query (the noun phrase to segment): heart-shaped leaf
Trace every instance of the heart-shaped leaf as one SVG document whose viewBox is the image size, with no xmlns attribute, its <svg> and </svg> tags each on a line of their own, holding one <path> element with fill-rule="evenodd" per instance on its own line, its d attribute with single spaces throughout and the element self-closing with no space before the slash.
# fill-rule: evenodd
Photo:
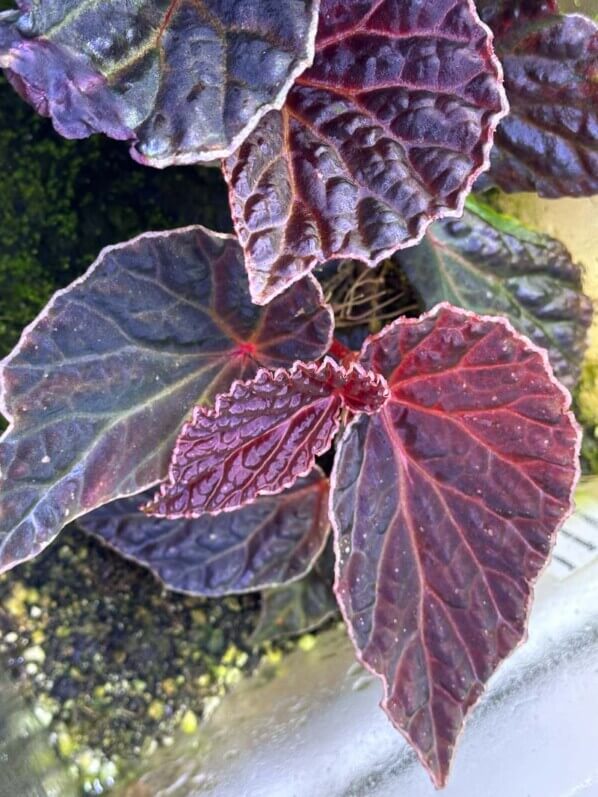
<svg viewBox="0 0 598 797">
<path fill-rule="evenodd" d="M 389 395 L 383 377 L 365 372 L 358 365 L 346 369 L 327 356 L 321 364 L 297 362 L 290 370 L 260 370 L 252 381 L 236 382 L 228 393 L 217 396 L 213 409 L 197 406 L 192 419 L 182 429 L 173 452 L 168 481 L 163 484 L 159 493 L 144 509 L 151 514 L 169 518 L 198 517 L 207 512 L 229 511 L 252 502 L 259 495 L 273 495 L 288 487 L 313 468 L 316 457 L 328 450 L 339 428 L 343 408 L 366 413 L 377 411 Z"/>
<path fill-rule="evenodd" d="M 262 497 L 251 505 L 217 517 L 206 515 L 194 520 L 168 520 L 149 517 L 138 510 L 143 496 L 124 498 L 96 510 L 79 521 L 79 526 L 126 557 L 148 567 L 168 588 L 192 594 L 214 597 L 272 587 L 299 579 L 307 573 L 325 545 L 330 527 L 328 517 L 328 481 L 317 467 L 306 477 L 297 481 L 291 489 L 272 497 Z"/>
<path fill-rule="evenodd" d="M 266 112 L 281 106 L 295 78 L 312 62 L 319 0 L 201 0 L 111 0 L 99 3 L 64 0 L 37 0 L 21 4 L 21 13 L 0 16 L 0 64 L 19 93 L 41 113 L 51 117 L 58 132 L 69 138 L 82 138 L 99 131 L 117 139 L 132 140 L 131 154 L 137 161 L 158 167 L 212 160 L 231 154 Z"/>
<path fill-rule="evenodd" d="M 570 396 L 554 379 L 544 353 L 517 334 L 505 320 L 482 318 L 444 304 L 420 319 L 399 319 L 363 346 L 361 364 L 387 376 L 391 398 L 376 416 L 355 418 L 342 438 L 332 478 L 332 518 L 337 556 L 336 593 L 360 659 L 385 684 L 382 706 L 395 726 L 409 739 L 438 787 L 445 784 L 453 751 L 467 715 L 497 666 L 524 639 L 534 580 L 549 558 L 556 531 L 572 509 L 571 495 L 578 477 L 579 429 L 569 408 Z"/>
<path fill-rule="evenodd" d="M 503 64 L 506 88 L 511 110 L 497 131 L 491 157 L 491 170 L 478 184 L 479 189 L 494 184 L 506 191 L 536 191 L 542 196 L 552 198 L 562 196 L 588 196 L 598 192 L 598 27 L 593 21 L 579 15 L 547 15 L 542 3 L 537 3 L 539 18 L 509 28 L 497 38 L 497 52 Z"/>
<path fill-rule="evenodd" d="M 352 257 L 373 265 L 402 247 L 418 242 L 431 220 L 461 212 L 464 198 L 476 177 L 485 169 L 495 127 L 506 110 L 499 71 L 486 28 L 481 25 L 470 0 L 379 0 L 375 2 L 322 0 L 314 65 L 298 79 L 281 112 L 270 112 L 225 165 L 234 222 L 246 255 L 252 296 L 256 302 L 265 303 L 318 264 L 332 258 Z"/>
<path fill-rule="evenodd" d="M 411 282 L 421 295 L 428 308 L 446 300 L 452 304 L 482 314 L 506 316 L 516 328 L 539 346 L 547 349 L 555 373 L 564 384 L 571 388 L 578 382 L 592 318 L 592 301 L 583 294 L 581 271 L 562 244 L 548 236 L 534 233 L 511 219 L 478 202 L 471 202 L 462 219 L 438 222 L 430 228 L 422 244 L 400 254 L 399 260 Z"/>
<path fill-rule="evenodd" d="M 311 571 L 303 578 L 285 586 L 267 590 L 263 593 L 259 621 L 250 640 L 255 644 L 287 637 L 292 637 L 317 628 L 337 614 L 338 607 L 333 591 L 334 565 L 334 554 L 332 544 L 327 544 L 324 551 L 315 563 Z"/>
<path fill-rule="evenodd" d="M 207 402 L 238 378 L 251 378 L 261 366 L 272 368 L 292 363 L 295 357 L 319 358 L 330 345 L 333 318 L 314 279 L 300 283 L 264 311 L 251 303 L 240 249 L 235 239 L 194 227 L 167 233 L 151 233 L 104 251 L 84 277 L 56 295 L 35 322 L 26 329 L 18 346 L 1 366 L 2 411 L 12 424 L 0 443 L 0 569 L 5 569 L 38 553 L 71 520 L 111 500 L 142 491 L 166 476 L 170 455 L 181 426 L 198 402 Z"/>
</svg>

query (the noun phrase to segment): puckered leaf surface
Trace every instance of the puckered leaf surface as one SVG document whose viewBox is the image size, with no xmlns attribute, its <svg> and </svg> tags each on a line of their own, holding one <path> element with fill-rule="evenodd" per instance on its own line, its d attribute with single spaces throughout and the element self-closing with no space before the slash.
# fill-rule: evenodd
<svg viewBox="0 0 598 797">
<path fill-rule="evenodd" d="M 217 517 L 206 515 L 194 520 L 168 520 L 149 517 L 138 510 L 143 496 L 125 498 L 99 508 L 79 521 L 79 526 L 94 535 L 121 554 L 151 569 L 168 588 L 186 593 L 213 597 L 268 588 L 301 578 L 310 568 L 323 549 L 330 527 L 328 517 L 328 481 L 318 468 L 287 491 L 276 496 L 262 497 L 251 505 Z"/>
<path fill-rule="evenodd" d="M 117 139 L 133 140 L 131 154 L 140 162 L 159 167 L 223 158 L 235 150 L 266 112 L 281 106 L 294 80 L 312 61 L 319 0 L 139 0 L 96 2 L 90 0 L 35 0 L 22 4 L 22 13 L 0 17 L 0 60 L 16 90 L 42 114 L 51 116 L 58 132 L 69 138 L 82 138 L 99 131 Z"/>
<path fill-rule="evenodd" d="M 593 21 L 579 15 L 552 15 L 543 13 L 542 3 L 538 3 L 539 19 L 514 25 L 497 38 L 497 52 L 503 64 L 507 94 L 511 110 L 497 131 L 491 157 L 491 171 L 479 183 L 480 189 L 492 183 L 509 192 L 534 191 L 545 197 L 586 196 L 598 193 L 598 27 Z"/>
<path fill-rule="evenodd" d="M 260 366 L 272 368 L 292 363 L 295 357 L 320 358 L 330 344 L 332 318 L 314 279 L 300 283 L 264 311 L 251 303 L 240 248 L 233 237 L 215 235 L 197 226 L 167 233 L 150 233 L 122 245 L 106 249 L 85 276 L 57 294 L 35 322 L 25 331 L 19 345 L 1 366 L 2 411 L 12 424 L 0 443 L 0 566 L 3 570 L 43 550 L 65 523 L 111 500 L 139 492 L 166 477 L 171 450 L 181 426 L 197 402 L 207 402 L 238 378 L 252 378 Z"/>
<path fill-rule="evenodd" d="M 316 457 L 328 450 L 339 427 L 343 408 L 366 413 L 377 411 L 389 395 L 383 377 L 365 372 L 358 366 L 346 369 L 327 356 L 321 364 L 297 362 L 290 370 L 260 370 L 253 380 L 236 382 L 228 393 L 217 396 L 213 409 L 198 405 L 191 420 L 183 427 L 173 452 L 168 479 L 146 509 L 149 513 L 168 518 L 198 517 L 205 512 L 228 511 L 252 502 L 259 495 L 276 494 L 313 469 Z"/>
<path fill-rule="evenodd" d="M 410 740 L 438 786 L 446 781 L 453 749 L 467 714 L 498 665 L 524 637 L 534 581 L 549 557 L 557 529 L 572 509 L 571 495 L 578 476 L 579 430 L 569 409 L 570 396 L 553 378 L 545 355 L 500 319 L 484 318 L 443 305 L 419 320 L 398 320 L 363 346 L 361 363 L 386 375 L 392 396 L 378 415 L 354 419 L 341 441 L 332 478 L 332 517 L 338 561 L 335 591 L 360 658 L 384 683 L 383 707 L 395 726 Z"/>
<path fill-rule="evenodd" d="M 558 5 L 557 0 L 476 0 L 476 6 L 481 19 L 492 28 L 495 35 L 502 35 L 510 28 L 530 19 L 537 19 L 545 15 L 553 14 L 558 12 Z"/>
<path fill-rule="evenodd" d="M 329 543 L 308 574 L 303 578 L 288 585 L 263 591 L 259 621 L 251 638 L 255 644 L 286 637 L 292 637 L 317 628 L 338 613 L 338 607 L 333 590 L 334 568 L 334 553 L 332 545 Z"/>
<path fill-rule="evenodd" d="M 246 252 L 252 296 L 263 304 L 320 262 L 339 257 L 352 257 L 373 265 L 400 248 L 416 243 L 431 220 L 458 212 L 473 181 L 486 166 L 494 129 L 505 110 L 499 70 L 486 28 L 481 25 L 470 0 L 346 0 L 322 0 L 314 65 L 296 81 L 281 112 L 270 112 L 225 165 L 237 233 Z"/>
<path fill-rule="evenodd" d="M 477 202 L 461 219 L 438 222 L 431 227 L 421 245 L 400 253 L 400 262 L 411 282 L 419 292 L 428 308 L 446 300 L 452 304 L 482 314 L 506 316 L 516 328 L 539 346 L 547 349 L 555 373 L 564 384 L 571 388 L 578 382 L 592 318 L 592 301 L 583 294 L 581 271 L 562 244 L 549 236 L 533 233 L 513 220 Z"/>
</svg>

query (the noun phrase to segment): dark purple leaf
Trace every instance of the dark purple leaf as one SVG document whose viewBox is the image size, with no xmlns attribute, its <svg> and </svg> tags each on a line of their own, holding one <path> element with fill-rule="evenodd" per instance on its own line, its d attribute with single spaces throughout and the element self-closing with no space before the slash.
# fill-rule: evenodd
<svg viewBox="0 0 598 797">
<path fill-rule="evenodd" d="M 534 233 L 507 216 L 497 213 L 484 204 L 471 202 L 462 219 L 438 222 L 430 228 L 422 244 L 401 253 L 399 260 L 414 287 L 419 291 L 427 307 L 431 307 L 442 301 L 482 314 L 506 316 L 517 329 L 542 348 L 546 348 L 557 377 L 568 387 L 574 387 L 579 377 L 592 317 L 592 301 L 583 294 L 581 268 L 574 264 L 569 253 L 561 243 L 547 236 Z"/>
<path fill-rule="evenodd" d="M 317 628 L 336 615 L 339 609 L 333 591 L 334 565 L 334 554 L 332 545 L 328 544 L 310 572 L 303 578 L 285 586 L 264 591 L 263 595 L 259 620 L 251 639 L 253 643 L 257 644 L 286 637 L 292 637 Z"/>
<path fill-rule="evenodd" d="M 497 51 L 504 68 L 506 88 L 511 110 L 497 131 L 491 157 L 491 169 L 478 185 L 481 189 L 493 183 L 506 191 L 536 191 L 543 197 L 586 196 L 598 193 L 598 27 L 593 21 L 579 15 L 541 15 L 541 19 L 515 25 L 497 39 Z"/>
<path fill-rule="evenodd" d="M 368 413 L 377 411 L 387 398 L 387 385 L 382 377 L 364 372 L 358 365 L 347 369 L 328 357 L 321 364 L 296 362 L 291 370 L 260 370 L 253 380 L 235 383 L 228 393 L 217 396 L 213 410 L 199 405 L 179 436 L 172 457 L 168 480 L 145 510 L 152 514 L 168 518 L 198 517 L 205 512 L 229 511 L 253 501 L 259 495 L 276 494 L 313 469 L 315 458 L 328 450 L 339 428 L 343 408 Z"/>
<path fill-rule="evenodd" d="M 476 0 L 476 6 L 481 19 L 490 26 L 496 36 L 500 36 L 513 27 L 531 19 L 536 19 L 559 12 L 557 0 Z"/>
<path fill-rule="evenodd" d="M 68 138 L 81 138 L 97 132 L 132 142 L 131 155 L 140 162 L 159 167 L 210 160 L 231 154 L 267 112 L 281 106 L 295 78 L 312 62 L 319 0 L 201 0 L 135 0 L 94 3 L 69 0 L 39 0 L 22 4 L 21 13 L 0 16 L 0 63 L 18 92 L 43 115 L 51 116 L 57 131 Z"/>
<path fill-rule="evenodd" d="M 225 515 L 213 516 L 207 515 L 191 520 L 168 520 L 149 517 L 138 510 L 144 495 L 124 498 L 96 510 L 79 521 L 79 526 L 126 557 L 148 567 L 168 588 L 192 594 L 215 597 L 228 594 L 252 591 L 275 586 L 299 579 L 308 572 L 325 545 L 329 530 L 328 509 L 328 481 L 317 467 L 306 477 L 296 482 L 291 489 L 275 496 L 262 497 L 252 504 Z"/>
<path fill-rule="evenodd" d="M 464 199 L 475 178 L 485 169 L 495 127 L 506 109 L 498 67 L 485 26 L 481 26 L 470 0 L 345 0 L 323 0 L 314 65 L 297 80 L 282 111 L 270 113 L 225 165 L 235 226 L 246 253 L 252 297 L 263 304 L 318 264 L 332 258 L 352 257 L 374 265 L 400 248 L 416 243 L 431 220 L 460 213 Z"/>
<path fill-rule="evenodd" d="M 571 495 L 578 477 L 579 430 L 570 409 L 570 395 L 554 379 L 544 353 L 516 333 L 505 320 L 482 318 L 444 304 L 420 319 L 398 320 L 363 346 L 361 364 L 386 375 L 392 396 L 378 415 L 356 417 L 342 438 L 332 479 L 332 518 L 338 562 L 335 590 L 360 659 L 385 685 L 382 706 L 395 726 L 409 739 L 438 787 L 445 784 L 455 744 L 468 714 L 496 667 L 524 638 L 535 579 L 548 560 L 557 529 L 572 509 Z"/>
<path fill-rule="evenodd" d="M 2 363 L 0 385 L 2 411 L 12 424 L 0 442 L 0 569 L 6 569 L 35 555 L 49 543 L 66 523 L 115 498 L 137 493 L 164 478 L 178 432 L 197 402 L 209 402 L 238 378 L 251 378 L 260 366 L 272 368 L 291 364 L 296 357 L 319 358 L 331 343 L 332 317 L 314 280 L 303 281 L 263 311 L 251 303 L 240 249 L 235 239 L 194 227 L 167 233 L 151 233 L 104 251 L 86 275 L 58 294 L 25 332 L 14 352 Z"/>
</svg>

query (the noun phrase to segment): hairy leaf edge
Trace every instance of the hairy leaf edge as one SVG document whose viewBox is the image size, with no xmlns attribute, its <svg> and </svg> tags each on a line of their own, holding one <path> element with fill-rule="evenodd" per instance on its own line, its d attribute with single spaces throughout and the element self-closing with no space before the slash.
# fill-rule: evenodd
<svg viewBox="0 0 598 797">
<path fill-rule="evenodd" d="M 92 537 L 106 548 L 139 567 L 150 572 L 160 585 L 168 591 L 192 597 L 205 597 L 212 598 L 217 596 L 211 595 L 205 595 L 197 591 L 174 588 L 166 583 L 159 575 L 156 568 L 136 558 L 109 542 L 101 535 L 86 529 L 83 524 L 77 524 L 85 533 Z M 330 515 L 326 505 L 327 528 L 324 534 L 321 546 L 307 564 L 305 570 L 297 575 L 283 582 L 274 582 L 262 584 L 258 587 L 243 589 L 236 589 L 219 593 L 217 597 L 224 597 L 235 595 L 255 594 L 263 590 L 283 588 L 305 578 L 311 571 L 314 565 L 325 549 L 331 530 Z M 319 465 L 315 465 L 308 473 L 316 472 L 320 478 L 319 482 L 302 489 L 317 489 L 323 494 L 319 504 L 327 503 L 325 495 L 330 495 L 330 482 Z M 320 508 L 320 515 L 324 515 L 324 508 Z M 240 511 L 238 508 L 229 511 Z M 163 521 L 168 523 L 168 518 Z"/>
<path fill-rule="evenodd" d="M 139 142 L 134 130 L 130 130 L 131 136 L 124 139 L 130 144 L 129 153 L 132 159 L 141 165 L 148 166 L 161 170 L 171 166 L 181 166 L 198 164 L 209 165 L 222 159 L 227 158 L 235 152 L 255 129 L 263 117 L 273 110 L 280 110 L 284 105 L 287 96 L 298 77 L 311 66 L 315 57 L 315 47 L 320 11 L 320 0 L 312 0 L 312 19 L 306 35 L 306 53 L 304 57 L 298 59 L 298 64 L 290 74 L 280 88 L 275 99 L 261 107 L 238 134 L 231 141 L 228 147 L 220 150 L 213 150 L 184 155 L 177 155 L 165 157 L 150 157 L 142 155 L 136 148 Z M 17 9 L 10 9 L 0 13 L 0 21 L 12 23 L 18 20 L 21 12 Z M 58 135 L 62 135 L 56 128 L 51 117 L 52 124 Z M 11 69 L 7 66 L 2 68 Z"/>
<path fill-rule="evenodd" d="M 537 582 L 550 563 L 558 534 L 563 525 L 575 510 L 574 494 L 581 475 L 581 465 L 580 458 L 582 439 L 582 430 L 571 408 L 572 398 L 570 391 L 556 378 L 546 350 L 536 345 L 524 335 L 517 331 L 506 318 L 499 316 L 484 315 L 458 308 L 463 315 L 473 319 L 484 318 L 500 325 L 517 339 L 523 342 L 534 352 L 540 356 L 550 381 L 556 387 L 563 397 L 563 413 L 568 419 L 576 435 L 575 460 L 574 469 L 575 473 L 569 496 L 568 507 L 552 536 L 549 553 L 543 566 L 530 584 L 530 592 L 525 606 L 526 628 L 525 633 L 509 653 L 498 664 L 495 672 L 527 641 L 530 614 L 534 601 Z M 487 684 L 468 709 L 463 726 L 456 737 L 448 771 L 444 780 L 438 781 L 430 771 L 421 752 L 413 746 L 406 731 L 394 722 L 388 709 L 389 685 L 384 677 L 365 661 L 356 641 L 356 637 L 339 593 L 340 567 L 341 556 L 339 540 L 340 534 L 334 511 L 334 498 L 339 460 L 337 455 L 330 475 L 329 516 L 333 534 L 333 542 L 335 557 L 334 569 L 335 573 L 333 590 L 345 625 L 357 659 L 362 666 L 382 683 L 384 693 L 379 705 L 395 729 L 399 731 L 411 749 L 415 751 L 420 762 L 433 781 L 436 788 L 443 788 L 448 780 L 456 757 L 457 750 L 470 718 L 479 702 L 487 694 Z M 361 351 L 371 342 L 380 339 L 393 327 L 403 325 L 414 325 L 429 318 L 434 318 L 441 310 L 455 308 L 448 302 L 442 302 L 416 318 L 400 317 L 380 332 L 367 338 Z M 358 415 L 347 425 L 337 446 L 339 450 L 350 434 L 355 424 L 361 419 Z"/>
<path fill-rule="evenodd" d="M 281 110 L 285 103 L 288 94 L 298 77 L 310 67 L 314 60 L 317 31 L 319 26 L 320 6 L 321 0 L 313 0 L 313 15 L 306 39 L 307 48 L 305 57 L 300 59 L 296 68 L 291 72 L 279 91 L 275 100 L 264 105 L 245 126 L 232 140 L 229 146 L 221 150 L 210 151 L 203 154 L 185 155 L 163 158 L 147 157 L 138 152 L 136 148 L 138 140 L 133 140 L 129 151 L 132 158 L 138 163 L 145 166 L 150 166 L 161 170 L 171 166 L 184 166 L 198 164 L 206 166 L 229 157 L 238 149 L 268 113 L 274 110 Z"/>
<path fill-rule="evenodd" d="M 144 239 L 163 238 L 197 230 L 224 241 L 238 243 L 237 237 L 233 234 L 215 232 L 201 225 L 188 225 L 188 226 L 166 231 L 153 231 L 142 233 L 126 241 L 104 247 L 85 273 L 63 288 L 55 292 L 41 312 L 24 328 L 18 342 L 14 348 L 0 363 L 0 413 L 8 422 L 8 426 L 0 437 L 0 444 L 14 431 L 14 419 L 6 404 L 5 371 L 19 354 L 29 335 L 40 321 L 44 319 L 54 307 L 57 300 L 85 282 L 99 267 L 108 254 L 123 249 Z M 326 301 L 322 287 L 312 274 L 307 275 L 322 305 L 322 309 L 327 312 L 331 320 L 329 339 L 326 347 L 327 351 L 332 344 L 334 333 L 334 317 L 331 307 Z M 47 544 L 28 556 L 14 560 L 11 565 L 11 569 L 22 563 L 32 559 L 48 546 Z M 98 505 L 98 507 L 119 499 L 133 496 L 137 493 L 123 492 L 112 496 L 110 501 Z M 69 517 L 69 524 L 88 513 L 82 512 Z M 147 487 L 148 490 L 161 483 L 159 479 Z M 0 542 L 0 552 L 4 546 Z"/>
<path fill-rule="evenodd" d="M 254 378 L 249 380 L 238 379 L 233 381 L 228 391 L 217 395 L 212 407 L 208 408 L 198 404 L 193 411 L 192 418 L 181 427 L 181 435 L 187 424 L 194 425 L 201 414 L 213 418 L 217 417 L 220 411 L 222 399 L 229 396 L 240 385 L 250 385 L 264 373 L 271 375 L 274 380 L 281 374 L 291 374 L 302 367 L 315 371 L 328 362 L 339 368 L 339 363 L 333 358 L 327 355 L 315 363 L 306 363 L 300 360 L 296 361 L 288 368 L 279 368 L 275 369 L 259 368 Z M 279 488 L 271 491 L 263 490 L 257 495 L 244 502 L 243 507 L 253 504 L 263 496 L 275 496 L 290 488 L 297 480 L 306 476 L 317 466 L 312 463 L 307 468 L 296 476 L 287 477 Z M 152 507 L 156 502 L 158 495 L 162 496 L 166 494 L 170 486 L 176 481 L 173 477 L 171 464 L 166 480 L 159 483 L 160 487 L 157 496 L 150 502 L 142 506 L 141 510 L 152 516 L 159 517 L 166 517 L 152 513 Z M 343 401 L 338 410 L 336 427 L 331 431 L 326 446 L 314 454 L 314 459 L 329 451 L 341 428 L 341 417 L 345 406 Z M 372 371 L 367 371 L 358 363 L 353 363 L 347 371 L 354 370 L 361 375 L 373 377 L 378 384 L 385 385 L 386 381 L 382 375 Z M 242 507 L 225 507 L 211 511 L 206 510 L 201 513 L 214 516 L 237 511 Z M 168 519 L 174 520 L 191 518 L 183 513 L 181 514 L 168 514 Z M 386 401 L 390 397 L 390 390 L 386 386 Z M 360 417 L 365 412 L 360 412 L 355 415 Z"/>
<path fill-rule="evenodd" d="M 423 222 L 417 234 L 397 245 L 384 249 L 377 255 L 366 260 L 354 253 L 343 251 L 342 259 L 352 259 L 374 268 L 400 250 L 413 247 L 421 243 L 428 229 L 434 222 L 444 219 L 462 217 L 466 201 L 479 177 L 490 170 L 491 164 L 490 156 L 494 143 L 494 135 L 501 122 L 511 111 L 504 84 L 504 70 L 495 50 L 494 43 L 496 38 L 491 28 L 481 20 L 474 0 L 467 0 L 475 21 L 486 34 L 489 58 L 489 62 L 495 70 L 498 82 L 498 91 L 501 102 L 501 109 L 493 117 L 486 131 L 486 140 L 482 146 L 483 157 L 479 167 L 470 174 L 459 194 L 459 200 L 455 209 L 441 208 Z M 254 288 L 253 270 L 247 269 L 252 300 L 257 305 L 264 306 L 283 293 L 293 284 L 315 269 L 325 264 L 316 260 L 310 269 L 302 271 L 278 288 L 268 292 L 267 296 L 261 296 Z M 226 161 L 222 158 L 221 167 L 227 184 L 230 210 L 235 230 L 240 220 L 233 210 L 233 197 L 234 189 Z M 283 108 L 284 102 L 278 110 Z"/>
</svg>

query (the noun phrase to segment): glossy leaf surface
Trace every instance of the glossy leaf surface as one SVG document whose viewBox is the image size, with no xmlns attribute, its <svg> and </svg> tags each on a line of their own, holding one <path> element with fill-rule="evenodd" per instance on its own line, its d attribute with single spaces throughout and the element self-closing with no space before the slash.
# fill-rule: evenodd
<svg viewBox="0 0 598 797">
<path fill-rule="evenodd" d="M 144 495 L 124 498 L 100 508 L 80 520 L 78 525 L 126 557 L 150 568 L 166 587 L 191 594 L 215 597 L 228 594 L 258 590 L 298 579 L 308 571 L 323 549 L 330 527 L 328 517 L 328 481 L 318 468 L 301 480 L 290 489 L 276 496 L 262 497 L 251 505 L 217 517 L 206 515 L 194 520 L 169 520 L 149 517 L 139 510 Z"/>
<path fill-rule="evenodd" d="M 290 584 L 274 589 L 265 590 L 262 596 L 262 602 L 259 620 L 251 639 L 256 644 L 281 638 L 296 636 L 319 627 L 338 613 L 338 607 L 333 590 L 334 566 L 334 551 L 329 543 L 308 574 L 303 578 Z"/>
<path fill-rule="evenodd" d="M 552 198 L 563 196 L 588 196 L 598 192 L 598 27 L 593 21 L 579 15 L 542 15 L 539 2 L 540 18 L 524 24 L 515 25 L 497 39 L 497 51 L 504 69 L 506 88 L 511 110 L 497 131 L 491 157 L 491 171 L 480 181 L 479 188 L 493 183 L 506 191 L 536 191 L 542 196 Z"/>
<path fill-rule="evenodd" d="M 0 17 L 0 63 L 18 92 L 44 115 L 51 116 L 58 132 L 69 138 L 81 138 L 97 132 L 132 142 L 131 155 L 140 162 L 160 167 L 225 157 L 234 151 L 267 111 L 281 106 L 295 78 L 312 62 L 319 0 L 201 0 L 110 0 L 101 3 L 84 0 L 36 0 L 22 4 L 22 14 Z"/>
<path fill-rule="evenodd" d="M 0 443 L 0 568 L 5 569 L 36 554 L 49 543 L 65 523 L 113 499 L 140 492 L 166 476 L 172 448 L 182 424 L 198 402 L 209 401 L 237 378 L 251 378 L 261 366 L 273 368 L 291 363 L 295 357 L 318 358 L 329 348 L 332 320 L 315 280 L 304 281 L 263 311 L 251 303 L 240 248 L 234 239 L 194 227 L 167 233 L 151 233 L 104 251 L 85 276 L 57 295 L 26 331 L 17 347 L 1 366 L 2 411 L 12 424 Z"/>
<path fill-rule="evenodd" d="M 269 114 L 225 165 L 234 222 L 246 255 L 252 295 L 258 303 L 265 303 L 318 264 L 337 257 L 352 257 L 373 265 L 400 248 L 414 244 L 431 220 L 459 212 L 470 185 L 485 167 L 495 127 L 505 110 L 498 65 L 487 35 L 468 0 L 378 0 L 374 2 L 323 0 L 314 63 L 296 82 L 282 111 Z"/>
<path fill-rule="evenodd" d="M 384 682 L 383 707 L 395 726 L 409 739 L 438 787 L 445 784 L 455 744 L 467 715 L 497 666 L 524 639 L 534 581 L 549 557 L 557 529 L 570 512 L 572 491 L 578 478 L 579 430 L 569 409 L 570 397 L 552 377 L 545 355 L 515 333 L 508 324 L 441 305 L 422 319 L 397 321 L 363 346 L 361 363 L 386 375 L 392 396 L 378 415 L 354 419 L 341 441 L 332 478 L 332 518 L 338 562 L 335 590 L 361 661 Z"/>
<path fill-rule="evenodd" d="M 388 393 L 384 380 L 357 367 L 346 370 L 329 357 L 320 364 L 298 362 L 289 370 L 260 370 L 253 380 L 235 383 L 229 393 L 217 396 L 213 409 L 197 406 L 192 419 L 183 427 L 173 453 L 168 480 L 146 509 L 149 513 L 171 518 L 199 516 L 205 512 L 227 511 L 251 502 L 259 495 L 279 493 L 313 468 L 316 457 L 328 450 L 339 427 L 343 408 L 374 413 L 386 400 Z"/>
<path fill-rule="evenodd" d="M 547 349 L 555 373 L 564 384 L 571 388 L 577 383 L 587 343 L 588 332 L 592 318 L 592 302 L 582 291 L 581 269 L 573 263 L 569 253 L 561 243 L 547 236 L 534 233 L 484 205 L 476 204 L 459 220 L 447 220 L 433 225 L 420 245 L 402 253 L 399 259 L 410 281 L 419 292 L 428 309 L 443 301 L 481 314 L 506 316 L 516 328 L 539 346 Z"/>
</svg>

